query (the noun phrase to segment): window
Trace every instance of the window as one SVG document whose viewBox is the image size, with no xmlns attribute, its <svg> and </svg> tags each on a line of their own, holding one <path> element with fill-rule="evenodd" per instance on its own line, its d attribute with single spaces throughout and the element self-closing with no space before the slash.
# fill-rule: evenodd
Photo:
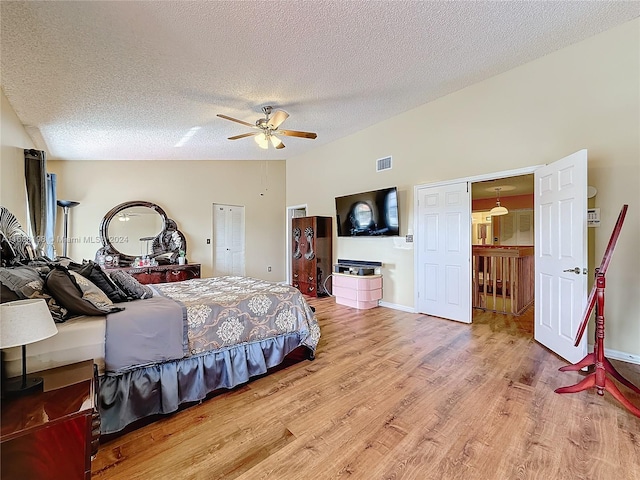
<svg viewBox="0 0 640 480">
<path fill-rule="evenodd" d="M 388 227 L 393 228 L 398 228 L 399 224 L 398 216 L 397 191 L 393 190 L 388 193 L 385 200 L 386 204 L 385 207 L 386 217 Z"/>
</svg>

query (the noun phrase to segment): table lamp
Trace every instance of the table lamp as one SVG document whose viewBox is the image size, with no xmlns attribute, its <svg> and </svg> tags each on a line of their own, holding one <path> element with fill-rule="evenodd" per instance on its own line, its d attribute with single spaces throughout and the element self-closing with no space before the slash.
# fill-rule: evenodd
<svg viewBox="0 0 640 480">
<path fill-rule="evenodd" d="M 26 376 L 26 345 L 54 336 L 58 331 L 44 299 L 26 299 L 0 304 L 0 348 L 8 348 L 18 346 L 22 346 L 22 376 L 16 378 L 3 381 L 2 389 L 5 396 L 10 397 L 20 396 L 41 391 L 43 390 L 43 379 L 40 377 Z"/>
</svg>

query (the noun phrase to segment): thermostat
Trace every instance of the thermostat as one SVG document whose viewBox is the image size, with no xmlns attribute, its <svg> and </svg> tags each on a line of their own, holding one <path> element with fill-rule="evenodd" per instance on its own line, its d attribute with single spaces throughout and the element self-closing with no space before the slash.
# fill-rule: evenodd
<svg viewBox="0 0 640 480">
<path fill-rule="evenodd" d="M 600 208 L 589 208 L 587 211 L 587 226 L 590 227 L 599 227 L 600 225 Z"/>
</svg>

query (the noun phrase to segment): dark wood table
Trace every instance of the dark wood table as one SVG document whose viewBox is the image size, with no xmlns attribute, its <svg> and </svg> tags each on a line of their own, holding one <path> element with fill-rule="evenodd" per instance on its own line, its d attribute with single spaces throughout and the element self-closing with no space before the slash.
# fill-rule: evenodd
<svg viewBox="0 0 640 480">
<path fill-rule="evenodd" d="M 198 278 L 201 276 L 201 264 L 186 264 L 182 265 L 174 264 L 166 265 L 131 267 L 108 268 L 104 271 L 109 272 L 120 270 L 127 272 L 143 284 L 150 284 L 174 282 Z"/>
<path fill-rule="evenodd" d="M 82 362 L 37 373 L 44 378 L 44 391 L 21 397 L 7 399 L 3 398 L 1 404 L 0 462 L 0 476 L 3 480 L 22 479 L 62 479 L 67 480 L 91 478 L 91 456 L 97 452 L 100 424 L 97 408 L 97 370 L 92 360 Z"/>
</svg>

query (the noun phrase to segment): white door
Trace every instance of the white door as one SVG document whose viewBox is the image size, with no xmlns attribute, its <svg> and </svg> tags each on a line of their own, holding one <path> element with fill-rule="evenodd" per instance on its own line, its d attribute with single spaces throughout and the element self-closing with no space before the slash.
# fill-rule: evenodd
<svg viewBox="0 0 640 480">
<path fill-rule="evenodd" d="M 470 265 L 471 249 L 471 199 L 470 190 L 467 182 L 428 187 L 418 189 L 418 269 L 417 282 L 418 296 L 417 303 L 419 312 L 471 324 L 471 269 Z"/>
<path fill-rule="evenodd" d="M 213 233 L 214 263 L 213 268 L 215 276 L 228 275 L 234 275 L 245 276 L 245 230 L 244 207 L 231 205 L 213 204 Z"/>
<path fill-rule="evenodd" d="M 587 346 L 585 335 L 578 347 L 574 346 L 575 336 L 582 319 L 587 297 L 587 251 L 586 246 L 587 230 L 587 150 L 582 150 L 567 157 L 538 169 L 534 172 L 535 244 L 535 321 L 534 336 L 536 340 L 571 363 L 577 363 L 585 356 Z"/>
</svg>

